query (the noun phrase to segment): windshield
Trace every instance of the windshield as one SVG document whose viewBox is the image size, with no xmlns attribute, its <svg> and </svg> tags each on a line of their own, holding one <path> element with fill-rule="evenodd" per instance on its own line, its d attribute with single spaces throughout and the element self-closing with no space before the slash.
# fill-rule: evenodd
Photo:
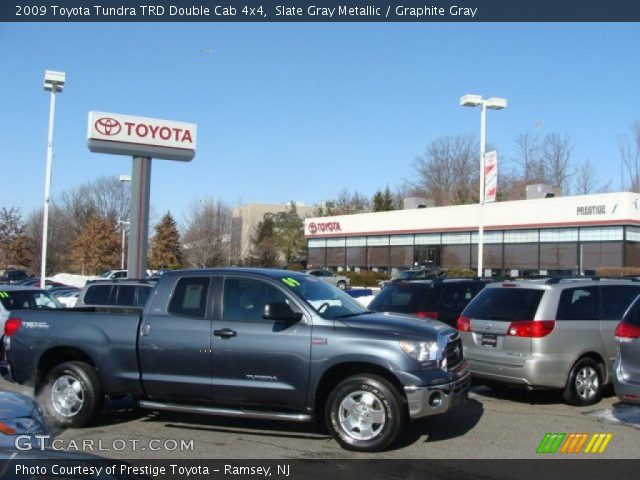
<svg viewBox="0 0 640 480">
<path fill-rule="evenodd" d="M 48 293 L 40 290 L 27 290 L 5 291 L 0 291 L 0 301 L 5 310 L 37 309 L 63 308 L 63 306 L 53 297 Z"/>
<path fill-rule="evenodd" d="M 338 318 L 343 318 L 367 313 L 369 311 L 350 296 L 339 289 L 318 278 L 311 276 L 296 276 L 294 277 L 285 277 L 281 278 L 282 283 L 299 297 L 306 301 L 318 314 L 325 318 L 331 319 Z"/>
</svg>

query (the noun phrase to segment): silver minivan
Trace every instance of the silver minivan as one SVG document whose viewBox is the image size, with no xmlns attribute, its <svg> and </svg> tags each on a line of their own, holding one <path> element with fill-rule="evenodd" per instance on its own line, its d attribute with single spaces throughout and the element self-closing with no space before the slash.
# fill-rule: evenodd
<svg viewBox="0 0 640 480">
<path fill-rule="evenodd" d="M 529 280 L 490 284 L 471 301 L 458 320 L 457 327 L 461 334 L 465 356 L 469 363 L 472 375 L 491 386 L 498 387 L 508 384 L 545 389 L 559 389 L 568 403 L 579 405 L 590 405 L 601 400 L 603 385 L 611 383 L 617 350 L 614 333 L 618 323 L 631 303 L 640 293 L 640 283 L 631 280 L 565 279 L 552 278 L 544 280 Z"/>
</svg>

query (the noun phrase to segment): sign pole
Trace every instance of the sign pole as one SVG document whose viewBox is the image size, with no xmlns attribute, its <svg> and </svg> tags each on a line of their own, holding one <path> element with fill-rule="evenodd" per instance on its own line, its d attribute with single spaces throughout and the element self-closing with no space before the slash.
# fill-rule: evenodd
<svg viewBox="0 0 640 480">
<path fill-rule="evenodd" d="M 150 190 L 150 186 L 152 159 L 148 157 L 134 156 L 132 162 L 131 200 L 130 209 L 131 214 L 130 223 L 128 256 L 127 258 L 128 278 L 145 279 L 147 271 L 148 224 L 149 220 Z"/>
</svg>

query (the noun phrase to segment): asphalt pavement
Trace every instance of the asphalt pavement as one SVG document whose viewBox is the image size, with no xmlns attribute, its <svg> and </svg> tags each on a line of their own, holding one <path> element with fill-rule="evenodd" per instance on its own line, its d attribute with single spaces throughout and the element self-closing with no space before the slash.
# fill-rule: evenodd
<svg viewBox="0 0 640 480">
<path fill-rule="evenodd" d="M 483 386 L 474 386 L 467 403 L 447 413 L 411 424 L 401 442 L 392 450 L 375 454 L 375 458 L 422 459 L 475 458 L 503 459 L 538 458 L 542 455 L 548 458 L 639 458 L 638 441 L 640 437 L 640 407 L 623 406 L 612 394 L 594 406 L 581 408 L 565 405 L 557 392 L 532 392 L 514 389 L 498 394 Z M 55 431 L 57 446 L 118 459 L 184 458 L 239 459 L 322 459 L 373 458 L 371 454 L 359 454 L 341 449 L 331 437 L 311 425 L 223 418 L 168 412 L 156 412 L 139 409 L 129 398 L 107 402 L 107 408 L 95 424 L 89 428 Z M 537 454 L 536 450 L 546 433 L 611 433 L 612 437 L 604 452 L 596 454 Z M 28 390 L 0 381 L 0 389 L 16 390 L 29 394 Z"/>
</svg>

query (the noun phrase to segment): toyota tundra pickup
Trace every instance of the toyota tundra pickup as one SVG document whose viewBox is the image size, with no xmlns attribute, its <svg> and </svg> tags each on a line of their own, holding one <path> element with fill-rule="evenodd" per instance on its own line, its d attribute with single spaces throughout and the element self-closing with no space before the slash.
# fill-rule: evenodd
<svg viewBox="0 0 640 480">
<path fill-rule="evenodd" d="M 291 421 L 324 421 L 335 439 L 345 448 L 361 451 L 376 451 L 389 447 L 401 434 L 407 421 L 445 412 L 467 399 L 470 378 L 458 331 L 440 322 L 408 316 L 370 312 L 341 290 L 309 274 L 281 270 L 237 269 L 180 270 L 163 275 L 141 310 L 93 308 L 17 312 L 5 322 L 1 371 L 4 378 L 33 388 L 47 415 L 62 427 L 81 427 L 90 423 L 102 409 L 104 398 L 130 395 L 145 409 Z"/>
</svg>

